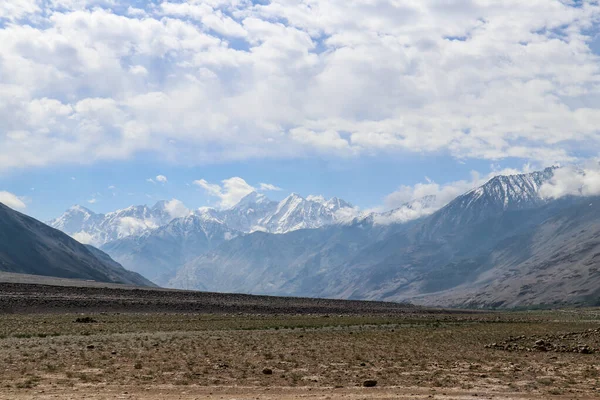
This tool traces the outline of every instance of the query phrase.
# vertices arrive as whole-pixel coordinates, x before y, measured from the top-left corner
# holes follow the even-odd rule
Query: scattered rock
[[[377,385],[377,381],[375,380],[369,379],[364,381],[363,384],[364,387],[373,387]]]
[[[77,323],[97,323],[98,321],[90,317],[77,317],[74,322]]]
[[[272,369],[268,368],[264,368],[262,371],[263,374],[268,375],[272,375],[273,373]]]
[[[581,332],[571,332],[559,335],[549,335],[542,338],[538,337],[532,337],[528,339],[525,335],[515,337],[511,336],[504,341],[485,345],[486,348],[508,351],[521,351],[530,352],[534,351],[541,352],[568,353],[591,354],[597,353],[600,349],[581,342],[590,340],[596,344],[600,339],[598,330],[588,330]]]

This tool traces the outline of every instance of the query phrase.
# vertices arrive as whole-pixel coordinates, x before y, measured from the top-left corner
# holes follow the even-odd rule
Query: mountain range
[[[356,211],[348,202],[335,198],[327,200],[321,197],[312,196],[305,198],[293,193],[280,202],[272,201],[262,194],[252,192],[245,196],[233,208],[222,210],[204,207],[193,211],[188,210],[184,216],[178,218],[169,212],[169,202],[161,201],[151,207],[143,205],[130,207],[105,214],[97,214],[81,206],[73,206],[58,218],[48,222],[50,226],[62,230],[80,241],[98,245],[116,260],[127,268],[142,274],[154,282],[165,285],[182,265],[225,242],[238,236],[258,231],[281,234],[303,229],[313,229],[340,222],[348,215],[355,215]]]
[[[119,232],[121,237],[105,241],[101,248],[126,267],[143,274],[158,284],[176,288],[261,294],[404,301],[430,305],[479,307],[508,307],[539,304],[574,303],[596,304],[600,285],[597,263],[600,258],[600,203],[596,197],[570,196],[554,199],[541,196],[541,188],[553,179],[555,168],[531,173],[494,177],[483,185],[459,196],[437,211],[435,197],[428,196],[384,213],[362,213],[343,200],[311,196],[306,198],[293,194],[280,202],[273,202],[261,194],[251,193],[229,210],[202,208],[158,226],[160,205],[145,209],[141,206],[129,209],[141,210],[139,221],[149,221],[141,231],[119,230],[106,221],[125,214],[123,210],[104,216],[73,208],[52,223],[56,227],[64,226],[77,234],[109,238],[108,232]],[[87,220],[101,221],[85,226]],[[94,227],[102,227],[102,234]]]

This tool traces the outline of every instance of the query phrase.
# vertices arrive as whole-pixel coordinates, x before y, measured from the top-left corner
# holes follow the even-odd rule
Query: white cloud
[[[283,190],[283,189],[272,184],[264,183],[260,183],[259,186],[258,190],[261,191],[279,191]]]
[[[323,195],[308,195],[306,198],[306,200],[313,201],[319,203],[324,203],[327,201]]]
[[[157,227],[155,223],[151,221],[147,220],[143,220],[137,219],[133,217],[123,217],[119,219],[118,231],[119,237],[123,237],[138,234],[147,229],[154,229]]]
[[[155,179],[157,180],[155,181],[162,183],[166,183],[168,180],[166,176],[162,175],[157,175]]]
[[[418,183],[412,186],[406,185],[402,185],[394,192],[388,195],[384,200],[385,208],[392,209],[422,198],[428,196],[435,196],[435,203],[426,208],[432,212],[440,208],[458,196],[473,188],[485,183],[486,179],[480,177],[478,173],[472,173],[472,180],[461,180],[452,182],[445,184],[440,184],[431,181],[423,183]],[[408,213],[411,213],[415,210],[409,210]],[[422,213],[425,210],[419,209]]]
[[[547,198],[555,199],[567,196],[595,196],[600,195],[600,164],[596,161],[590,161],[583,166],[564,166],[555,170],[553,176],[550,181],[543,184],[540,190],[540,196]]]
[[[5,19],[12,21],[20,19],[40,11],[38,1],[34,0],[12,0],[8,1],[4,1],[0,2],[0,20]]]
[[[86,232],[82,231],[81,232],[73,233],[75,234],[71,235],[74,239],[83,244],[97,245],[98,243],[97,242],[92,235]]]
[[[338,132],[332,130],[328,130],[321,132],[317,132],[303,128],[295,128],[290,131],[290,137],[292,140],[323,152],[338,152],[341,154],[348,154],[352,153],[352,147],[348,140],[342,138]]]
[[[344,207],[346,208],[341,208],[337,210],[334,214],[334,219],[339,223],[347,223],[351,222],[356,218],[367,214],[363,212],[357,207]]]
[[[148,71],[144,66],[140,65],[135,65],[129,67],[130,72],[135,75],[144,76],[148,75]]]
[[[145,17],[148,15],[147,14],[145,10],[129,6],[127,10],[127,15],[134,17]]]
[[[103,160],[128,159],[140,153],[153,154],[171,162],[208,163],[259,158],[286,158],[310,156],[343,157],[389,153],[450,154],[460,159],[474,158],[492,160],[514,157],[549,163],[577,161],[600,144],[600,58],[590,47],[600,21],[600,4],[590,1],[577,4],[561,0],[485,2],[395,1],[358,1],[294,2],[275,0],[263,5],[245,1],[169,2],[150,3],[143,9],[135,9],[111,0],[17,0],[0,2],[0,32],[0,170],[68,163],[85,164]]]
[[[7,206],[14,209],[25,209],[26,205],[22,199],[12,193],[5,191],[0,191],[0,203],[2,203]]]
[[[245,196],[256,190],[253,186],[249,185],[245,180],[239,177],[231,177],[233,178],[226,179],[222,181],[222,185],[209,183],[204,179],[197,180],[192,183],[199,186],[206,190],[207,194],[213,197],[217,197],[219,199],[218,203],[218,207],[225,209],[233,207],[235,205]]]
[[[191,211],[178,199],[173,199],[166,202],[165,205],[165,209],[173,219],[178,218],[184,217],[190,214]]]
[[[90,204],[94,204],[98,202],[99,201],[95,198],[92,198],[87,201]]]
[[[155,182],[152,178],[148,178],[147,177],[146,182],[154,184]]]
[[[110,190],[114,190],[117,188],[115,187],[117,186],[112,185],[108,186],[108,189]]]

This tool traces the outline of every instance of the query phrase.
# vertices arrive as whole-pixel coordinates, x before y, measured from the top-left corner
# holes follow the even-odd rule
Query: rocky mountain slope
[[[186,217],[174,219],[166,225],[153,230],[148,230],[139,235],[132,235],[122,239],[107,243],[102,248],[120,263],[130,270],[138,272],[160,285],[164,285],[175,273],[180,266],[224,242],[242,234],[231,229],[222,221],[205,213],[198,215],[190,215]]]
[[[136,273],[126,270],[107,255],[99,250],[79,243],[67,235],[32,218],[11,209],[0,203],[0,271],[56,277],[92,280],[103,282],[120,283],[148,286],[154,286],[151,282]]]

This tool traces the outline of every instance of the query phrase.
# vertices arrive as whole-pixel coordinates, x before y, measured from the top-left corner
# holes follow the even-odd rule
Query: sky
[[[250,190],[260,191],[277,201],[289,194],[338,196],[363,209],[389,209],[424,194],[436,194],[445,199],[465,191],[495,174],[525,172],[556,164],[578,165],[600,156],[600,3],[595,0],[443,0],[281,0],[127,1],[105,0],[13,0],[0,3],[0,202],[45,221],[56,216],[73,204],[81,204],[97,212],[177,198],[191,208],[204,206],[227,207]]]

